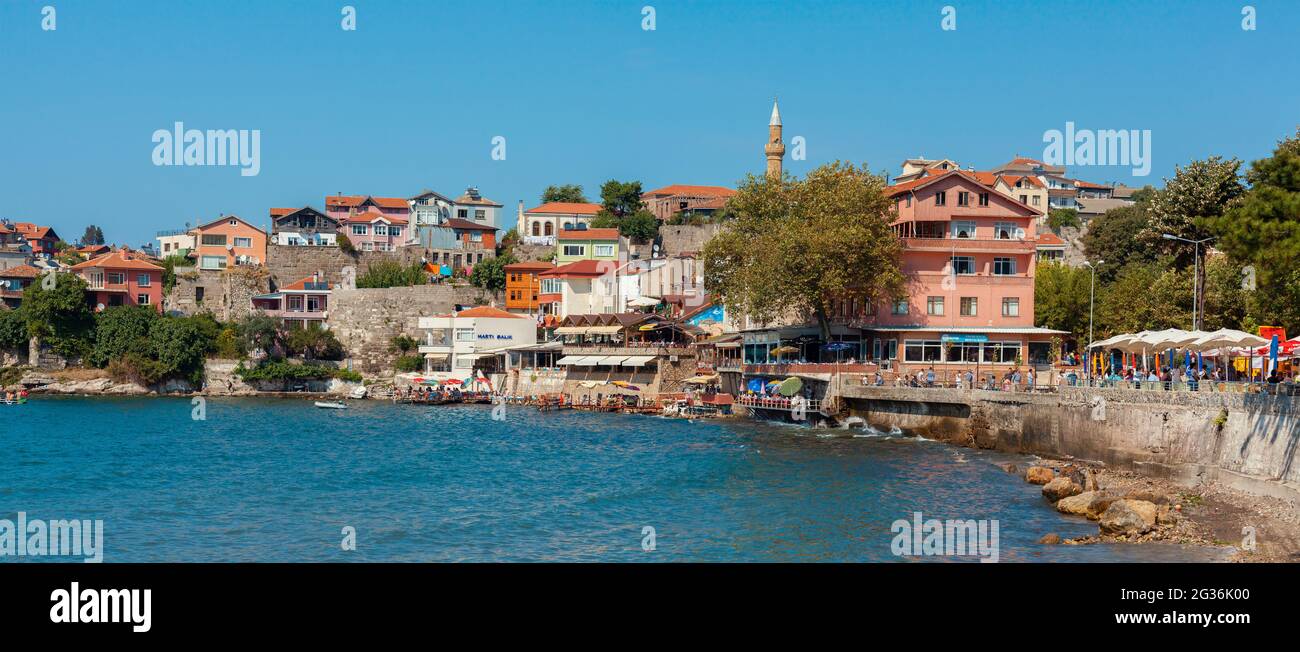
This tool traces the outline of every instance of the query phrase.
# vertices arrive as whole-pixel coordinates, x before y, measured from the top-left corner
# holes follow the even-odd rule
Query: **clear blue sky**
[[[1126,167],[1075,168],[1075,176],[1096,182],[1158,183],[1180,163],[1214,154],[1259,159],[1300,123],[1295,47],[1300,38],[1300,1],[1257,0],[1258,30],[1242,31],[1241,1],[1122,2],[1027,0],[911,2],[615,1],[288,0],[162,1],[3,0],[0,4],[0,217],[51,224],[65,239],[77,239],[88,222],[102,226],[108,241],[140,245],[160,230],[231,212],[264,226],[269,206],[321,206],[326,193],[410,196],[426,187],[454,196],[473,183],[512,214],[519,199],[532,206],[547,183],[579,183],[593,199],[605,179],[640,179],[646,188],[672,183],[734,184],[746,173],[760,171],[772,97],[780,96],[787,143],[796,135],[807,139],[807,161],[786,161],[796,175],[829,160],[846,159],[895,172],[904,157],[943,155],[982,169],[1020,155],[1042,156],[1044,132],[1074,121],[1080,128],[1153,130],[1152,176],[1133,180]],[[198,129],[261,129],[261,175],[243,178],[235,167],[154,167],[151,134],[178,121]],[[943,5],[957,7],[957,31],[940,30]],[[342,31],[340,8],[357,7],[358,30]],[[57,31],[41,31],[41,7],[57,8]],[[491,160],[491,138],[507,137],[507,160]],[[642,31],[641,6],[656,7],[656,31]]]

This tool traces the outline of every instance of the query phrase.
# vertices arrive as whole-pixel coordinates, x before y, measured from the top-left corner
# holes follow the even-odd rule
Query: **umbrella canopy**
[[[718,382],[718,375],[715,374],[711,375],[699,375],[688,378],[682,382],[686,384],[712,384]]]
[[[443,381],[443,384],[450,385],[454,386],[463,384],[463,381],[454,378]]]
[[[746,382],[746,387],[749,391],[760,392],[765,388],[765,381],[761,378],[751,378]]]
[[[1159,331],[1148,331],[1137,338],[1143,343],[1154,349],[1173,348],[1195,341],[1199,336],[1191,336],[1189,332],[1178,329],[1169,328]]]
[[[783,396],[794,396],[802,389],[803,385],[802,379],[795,377],[791,377],[779,383],[778,392]]]
[[[1131,343],[1137,336],[1130,334],[1121,334],[1099,341],[1095,342],[1090,345],[1093,348],[1120,348]]]
[[[628,301],[628,306],[639,307],[649,307],[658,305],[661,300],[642,296]]]
[[[781,346],[771,350],[771,352],[776,354],[781,355],[792,353],[798,353],[801,349],[798,347],[787,345]]]
[[[616,380],[618,381],[612,381],[610,384],[619,388],[630,391],[639,392],[641,388],[626,381]]]
[[[848,342],[836,341],[825,344],[822,348],[829,351],[847,351],[856,347]]]
[[[1228,347],[1251,347],[1267,345],[1270,341],[1261,337],[1237,330],[1229,329],[1220,329],[1207,334],[1188,344],[1187,348],[1200,351]]]

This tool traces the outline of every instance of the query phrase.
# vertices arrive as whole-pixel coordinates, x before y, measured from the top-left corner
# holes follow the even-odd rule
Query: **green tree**
[[[621,220],[618,226],[621,235],[637,241],[653,241],[658,234],[659,225],[657,218],[647,210],[643,209],[637,211]]]
[[[1036,324],[1047,328],[1069,331],[1080,342],[1086,342],[1091,294],[1091,272],[1086,268],[1077,268],[1058,263],[1039,263],[1035,271],[1034,315]]]
[[[26,316],[21,307],[17,309],[7,309],[0,306],[0,349],[22,349],[27,346],[29,338]]]
[[[492,291],[500,291],[505,289],[506,277],[504,266],[516,262],[513,256],[507,255],[486,259],[474,265],[469,281],[472,285]]]
[[[242,342],[242,350],[249,351],[259,349],[265,352],[270,356],[274,356],[277,349],[283,345],[278,319],[260,313],[247,316],[238,325],[239,336]]]
[[[573,184],[565,185],[549,185],[542,194],[541,199],[542,203],[557,202],[580,203],[587,203],[588,201],[583,193],[583,189],[581,185]]]
[[[417,340],[404,334],[399,334],[391,339],[389,348],[390,352],[398,352],[402,355],[407,355],[412,351],[417,349],[419,345]]]
[[[1128,262],[1152,263],[1156,258],[1156,251],[1134,236],[1149,227],[1150,221],[1146,205],[1139,203],[1112,209],[1093,219],[1081,239],[1086,257],[1093,262],[1106,261],[1098,266],[1099,282],[1108,283],[1112,281],[1120,268]]]
[[[164,317],[154,322],[151,329],[150,338],[154,345],[154,354],[161,367],[164,378],[177,377],[186,379],[196,384],[201,383],[206,354],[212,345],[212,340],[205,333],[200,323],[193,319],[174,317]]]
[[[1132,262],[1122,267],[1113,282],[1102,291],[1098,290],[1097,321],[1100,325],[1099,338],[1121,333],[1133,333],[1145,330],[1159,330],[1169,328],[1189,329],[1191,320],[1192,289],[1190,269],[1180,272],[1159,262],[1151,263]]]
[[[354,257],[358,252],[354,245],[346,234],[342,233],[338,233],[336,239],[337,245],[343,253]]]
[[[1200,240],[1209,236],[1207,226],[1237,202],[1246,190],[1239,177],[1241,161],[1237,159],[1226,159],[1216,156],[1208,159],[1194,161],[1188,165],[1176,168],[1175,177],[1166,180],[1165,187],[1155,192],[1148,203],[1150,221],[1146,229],[1138,235],[1144,244],[1162,254],[1175,255],[1179,266],[1191,266],[1195,249],[1190,244],[1162,238],[1163,234],[1170,234],[1191,240]]]
[[[290,330],[286,338],[287,347],[292,354],[301,355],[307,360],[330,359],[341,359],[343,354],[343,347],[332,332],[323,328],[318,324],[313,323],[305,327]]]
[[[621,182],[611,179],[603,184],[601,188],[602,210],[619,219],[630,215],[643,208],[642,196],[642,184],[638,181]]]
[[[163,268],[163,287],[164,295],[170,294],[175,285],[176,280],[175,267],[194,267],[193,261],[186,257],[178,254],[174,254],[166,257],[160,261]]]
[[[385,260],[371,264],[365,273],[356,279],[356,288],[384,288],[427,284],[427,276],[422,264],[416,263],[409,265],[403,265],[395,261]]]
[[[95,344],[87,362],[98,367],[104,367],[111,361],[132,353],[143,356],[151,355],[155,345],[150,339],[154,323],[161,318],[154,308],[143,306],[117,306],[108,308],[96,315]]]
[[[1048,216],[1047,225],[1053,231],[1059,233],[1062,228],[1069,227],[1080,227],[1080,222],[1078,215],[1077,210],[1070,208],[1050,209]]]
[[[82,246],[95,245],[102,245],[105,243],[102,231],[99,227],[92,224],[87,226],[81,238],[80,243]]]
[[[869,305],[906,296],[906,279],[900,268],[901,244],[890,228],[894,204],[885,194],[884,179],[869,172],[868,168],[837,161],[811,171],[804,179],[747,176],[730,203],[736,217],[704,246],[705,286],[711,294],[721,297],[729,313],[747,316],[762,324],[788,317],[810,317],[818,321],[823,337],[829,339],[829,315],[835,301],[854,299]]]
[[[72,274],[64,273],[54,273],[54,286],[46,290],[47,281],[44,276],[25,288],[22,304],[26,312],[29,335],[39,337],[59,354],[67,358],[81,358],[89,353],[93,342],[94,319],[86,297],[87,282]]]
[[[1255,286],[1254,300],[1256,315],[1264,324],[1285,326],[1289,332],[1300,329],[1300,128],[1294,136],[1280,141],[1271,156],[1254,162],[1246,176],[1251,188],[1221,215],[1207,219],[1207,226],[1218,238],[1214,245],[1234,259],[1252,267],[1253,275],[1248,272],[1244,281],[1249,284],[1252,275]]]

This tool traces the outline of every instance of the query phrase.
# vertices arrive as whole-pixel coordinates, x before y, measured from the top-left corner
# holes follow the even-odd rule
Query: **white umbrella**
[[[1219,348],[1230,347],[1237,348],[1262,346],[1268,344],[1269,340],[1242,331],[1230,329],[1221,329],[1207,334],[1188,344],[1187,348],[1201,351]]]
[[[1103,340],[1092,343],[1089,347],[1094,348],[1102,347],[1107,348],[1119,348],[1128,344],[1133,340],[1135,336],[1130,334],[1121,334]]]

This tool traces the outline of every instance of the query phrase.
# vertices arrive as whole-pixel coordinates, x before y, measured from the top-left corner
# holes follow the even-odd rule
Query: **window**
[[[594,249],[595,251],[595,256],[600,257],[613,257],[615,254],[615,245],[595,245]]]
[[[984,358],[985,362],[994,363],[1015,363],[1020,353],[1020,342],[990,342],[985,344],[984,351]]]
[[[388,229],[387,225],[383,224],[376,224],[374,227],[374,235],[379,236],[388,236]]]
[[[475,212],[474,219],[477,221],[484,221],[486,217],[486,211],[483,209],[476,209]]]
[[[360,236],[368,235],[369,231],[368,225],[361,224],[357,224],[351,226],[351,233],[354,235],[362,235]]]
[[[545,294],[551,294],[560,293],[562,288],[560,279],[552,278],[546,278],[541,280],[541,292]]]
[[[953,273],[960,275],[971,275],[975,274],[975,264],[973,256],[955,256],[950,259],[950,263]]]
[[[457,217],[461,219],[466,219],[468,216],[468,209],[457,209]]]
[[[205,292],[205,288],[201,286],[195,286],[195,299],[197,304],[202,304],[204,300]]]
[[[482,242],[482,232],[474,231],[469,234],[470,238],[470,242]]]
[[[150,305],[150,298],[148,294],[138,294],[136,298],[138,305]]]
[[[227,237],[224,235],[218,235],[206,234],[201,237],[201,243],[206,246],[225,246],[227,242]]]
[[[252,242],[250,237],[235,237],[234,240],[234,246],[237,247],[247,248],[251,248]]]
[[[312,312],[320,312],[323,308],[323,297],[317,296],[307,296],[306,303],[307,311]]]
[[[939,191],[935,193],[935,206],[946,206],[946,191]]]
[[[554,227],[553,223],[548,221],[544,226],[544,235],[549,236],[553,235]]]
[[[951,229],[953,238],[976,238],[976,223],[972,221],[953,221]]]
[[[912,205],[912,195],[909,193],[905,198],[905,206],[907,207],[911,207]]]
[[[400,237],[402,234],[402,226],[389,226],[388,229],[389,235],[392,237]]]
[[[962,297],[960,300],[960,309],[961,315],[970,317],[977,316],[977,297]]]
[[[994,258],[994,275],[1012,275],[1016,274],[1016,262],[1014,258],[998,257]]]
[[[1039,206],[1040,204],[1040,196],[1036,195],[1031,198],[1032,200],[1032,205],[1035,206]]]
[[[927,314],[934,316],[942,316],[944,313],[944,297],[940,296],[929,296],[927,299]]]
[[[995,238],[1000,239],[1014,239],[1022,236],[1019,228],[1015,223],[1005,222],[999,222],[995,224]]]
[[[541,224],[538,222],[532,222],[532,236],[540,236],[540,230]]]
[[[125,276],[123,273],[115,272],[109,272],[107,275],[107,281],[109,285],[121,285],[125,283]]]
[[[362,243],[362,251],[374,251],[374,242],[367,241]]]
[[[1002,299],[1002,316],[1007,317],[1015,317],[1019,316],[1019,299],[1015,297],[1006,297]]]
[[[231,219],[227,222],[229,226],[237,226],[237,222],[235,219]]]
[[[901,300],[894,303],[892,307],[892,314],[897,315],[904,315],[908,314],[908,304],[907,300]]]
[[[965,343],[951,342],[946,344],[945,357],[945,362],[959,362],[976,363],[980,361],[981,343]]]
[[[989,193],[985,192],[979,194],[979,206],[989,206]]]
[[[563,248],[563,252],[565,256],[584,256],[586,250],[584,245],[565,245]]]
[[[471,342],[475,341],[474,334],[474,330],[471,328],[457,328],[455,332],[455,340],[459,342]]]
[[[943,345],[942,341],[929,341],[907,340],[904,346],[904,360],[907,362],[938,362],[942,361]]]
[[[963,206],[961,207],[969,206],[970,193],[965,191],[958,192],[958,206]]]
[[[200,267],[203,269],[225,269],[227,265],[227,260],[225,256],[202,256],[200,260]]]
[[[124,297],[119,294],[114,294],[109,297],[109,306],[120,306],[124,305]]]
[[[1023,204],[1027,204],[1028,202],[1027,195],[1020,195],[1019,197],[1019,201]]]
[[[140,287],[151,287],[151,278],[150,274],[146,273],[142,273],[137,275],[137,285]]]
[[[301,312],[303,309],[303,297],[299,295],[292,295],[287,297],[287,310],[291,312]]]

